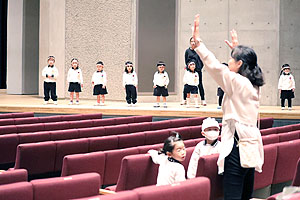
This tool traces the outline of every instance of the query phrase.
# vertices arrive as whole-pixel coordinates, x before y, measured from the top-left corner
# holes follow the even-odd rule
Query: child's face
[[[164,65],[159,65],[158,67],[158,71],[161,73],[164,71],[165,67]]]
[[[103,65],[99,64],[97,66],[96,64],[97,70],[98,71],[102,71],[104,67]]]
[[[189,66],[190,70],[194,72],[195,68],[195,64],[190,64]]]
[[[285,73],[289,73],[290,71],[290,69],[289,68],[285,68],[284,71]]]
[[[51,66],[54,65],[55,61],[53,58],[51,58],[48,60],[48,64]]]
[[[202,131],[202,135],[209,141],[213,141],[212,142],[218,138],[219,134],[219,128],[217,127],[208,127],[203,130],[205,131]]]
[[[129,72],[131,72],[133,67],[133,66],[129,64],[130,65],[126,65],[128,73]]]
[[[194,38],[191,38],[190,43],[191,48],[194,49],[195,49],[196,45],[195,44]]]
[[[185,160],[186,155],[186,151],[185,146],[183,142],[184,141],[176,141],[178,142],[174,142],[174,148],[172,152],[173,153],[167,152],[167,154],[168,156],[173,158],[181,162]]]
[[[77,60],[73,60],[71,64],[73,68],[76,68],[78,65],[78,61]]]

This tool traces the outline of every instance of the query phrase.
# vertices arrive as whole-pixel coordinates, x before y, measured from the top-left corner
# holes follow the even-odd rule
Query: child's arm
[[[124,72],[123,75],[123,79],[122,84],[125,89],[126,82],[125,80],[126,78],[126,72]]]
[[[68,70],[67,78],[67,82],[70,82],[71,76],[71,69]]]
[[[134,86],[137,87],[138,83],[138,78],[136,72],[134,72],[135,80]]]
[[[159,155],[158,152],[159,151],[153,150],[149,150],[148,153],[149,153],[151,157],[153,162],[156,164],[160,164],[162,159],[161,160],[162,156],[163,155]]]
[[[106,72],[103,72],[103,88],[105,88],[107,83],[107,77]]]
[[[57,79],[57,78],[59,75],[58,69],[55,67],[54,73],[52,77],[55,79]]]
[[[153,82],[153,88],[156,88],[157,86],[156,87],[157,83],[157,71],[154,75]]]
[[[165,85],[165,87],[167,87],[169,83],[169,77],[167,72],[165,72],[166,76]]]
[[[282,82],[283,78],[282,80],[283,76],[281,75],[278,82],[278,89],[280,93],[282,89]]]
[[[292,86],[292,90],[294,93],[295,87],[295,81],[293,75],[291,75]]]
[[[82,70],[80,68],[80,81],[82,87],[83,85],[83,79]]]
[[[47,67],[45,67],[42,72],[42,77],[47,78],[48,76],[47,72],[45,71],[47,71]]]
[[[187,84],[188,78],[188,72],[186,69],[183,77],[183,83],[184,85]]]
[[[196,174],[198,166],[198,161],[200,157],[200,150],[199,146],[196,146],[190,159],[189,165],[188,167],[187,176],[190,180],[190,178],[195,178],[196,176]]]

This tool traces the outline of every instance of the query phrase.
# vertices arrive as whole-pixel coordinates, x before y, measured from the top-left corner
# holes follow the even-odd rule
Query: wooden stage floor
[[[137,103],[136,107],[128,107],[125,101],[107,101],[105,106],[94,106],[96,100],[81,100],[79,105],[68,105],[69,100],[58,100],[58,105],[54,105],[51,101],[48,105],[43,105],[43,98],[39,97],[36,95],[8,95],[2,91],[0,93],[0,112],[23,112],[46,113],[68,114],[81,113],[96,113],[100,112],[104,115],[115,115],[119,116],[138,115],[150,115],[158,117],[208,117],[222,118],[222,111],[218,109],[216,104],[209,104],[206,106],[202,106],[199,108],[187,108],[179,104],[179,102],[168,102],[168,108],[154,108],[152,103]],[[275,119],[300,119],[300,106],[294,106],[292,111],[283,110],[278,106],[260,106],[260,118],[271,117]]]

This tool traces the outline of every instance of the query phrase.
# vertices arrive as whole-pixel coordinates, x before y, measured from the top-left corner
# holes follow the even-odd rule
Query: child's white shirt
[[[201,156],[214,154],[219,153],[220,147],[221,146],[220,144],[221,142],[217,140],[212,144],[207,144],[205,139],[197,144],[194,150],[190,159],[189,165],[188,167],[187,176],[190,180],[190,178],[195,178],[198,166],[198,161]]]
[[[102,70],[101,72],[96,71],[96,73],[95,71],[92,77],[92,82],[95,84],[93,85],[98,85],[103,84],[101,85],[106,86],[107,82],[107,79],[106,72]]]
[[[282,74],[279,79],[278,85],[278,89],[284,90],[288,90],[295,89],[295,83],[294,78],[292,74],[286,75]]]
[[[136,86],[138,82],[137,76],[136,72],[128,73],[124,72],[123,75],[123,87],[125,87],[125,85],[132,85]]]
[[[67,80],[69,82],[73,82],[83,84],[83,79],[82,72],[80,68],[77,68],[75,69],[71,67],[68,71]]]
[[[43,70],[42,71],[42,75],[44,79],[45,82],[56,82],[58,75],[59,75],[58,70],[53,64],[53,67],[45,66]],[[48,75],[48,77],[45,76]],[[51,76],[53,75],[54,77]]]
[[[175,183],[186,180],[185,175],[185,170],[182,164],[176,162],[172,162],[168,160],[168,156],[164,154],[158,154],[158,151],[154,150],[149,150],[148,152],[151,156],[154,163],[160,165],[159,167],[157,181],[157,186],[163,185],[167,185]]]
[[[186,69],[184,75],[183,79],[183,83],[186,84],[193,86],[198,86],[199,84],[199,74],[196,72],[194,72],[194,73],[187,70]]]
[[[160,73],[157,71],[154,75],[153,84],[156,86],[157,85],[162,87],[167,86],[168,86],[169,82],[169,79],[168,74],[165,70],[164,73]]]

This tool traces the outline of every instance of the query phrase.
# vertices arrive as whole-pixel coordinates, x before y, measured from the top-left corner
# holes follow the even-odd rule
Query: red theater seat
[[[19,182],[17,183],[8,184],[2,185],[0,187],[0,200],[33,200],[33,189],[31,183],[27,182]]]
[[[114,149],[118,149],[118,136],[113,135],[111,136],[96,137],[88,138],[89,142],[89,152],[102,151]]]
[[[35,117],[26,117],[24,118],[16,118],[15,121],[15,125],[24,124],[30,124],[39,123],[39,118]]]
[[[298,130],[296,131],[288,132],[284,133],[280,133],[278,134],[279,138],[279,141],[282,142],[294,140],[299,139],[299,135],[300,131]]]
[[[89,127],[91,128],[87,128],[79,129],[79,138],[95,137],[98,136],[105,136],[105,128],[103,127]]]
[[[45,129],[46,130],[50,131],[53,130],[58,130],[69,129],[70,125],[69,127],[69,122],[65,122],[63,121],[61,122],[56,122],[44,123]]]
[[[152,122],[152,118],[154,117],[150,116],[144,115],[146,116],[134,116],[134,121],[135,123],[146,122]]]
[[[15,159],[16,153],[16,149],[19,143],[19,141],[18,134],[10,134],[6,135],[0,135],[0,162],[1,164],[8,163],[13,163]]]
[[[134,117],[117,117],[119,118],[115,118],[115,123],[116,125],[121,124],[125,124],[134,123]]]
[[[189,118],[189,126],[197,126],[202,125],[203,121],[206,117],[192,117],[194,118]]]
[[[273,126],[273,122],[274,122],[273,118],[262,118],[261,117],[260,122],[259,126],[260,124],[259,128],[262,129],[271,128]]]
[[[159,130],[166,129],[170,127],[170,120],[164,120],[162,121],[156,121],[151,123],[150,126],[150,130]]]
[[[17,131],[19,133],[23,133],[34,132],[43,131],[45,130],[44,123],[37,123],[33,124],[24,124],[16,125]]]
[[[138,123],[128,124],[128,132],[131,133],[137,132],[148,131],[150,130],[151,124],[153,122],[140,122],[142,123]]]
[[[159,143],[163,143],[165,139],[166,140],[169,137],[170,133],[170,131],[168,130],[158,130],[156,131],[149,131],[145,132],[145,143],[146,145],[150,144],[150,145]]]
[[[262,136],[263,145],[265,145],[277,143],[279,142],[279,135],[277,134],[268,134],[270,135],[266,135]]]
[[[70,129],[66,130],[61,130],[49,131],[50,137],[52,141],[61,140],[74,139],[79,138],[79,131],[76,129]]]
[[[145,143],[145,133],[143,132],[139,133],[129,134],[125,134],[117,136],[118,138],[118,148],[123,148],[134,147],[142,145],[146,144]]]
[[[178,119],[174,119],[168,121],[170,121],[170,128],[184,127],[189,126],[189,118],[182,118]]]
[[[124,124],[122,125],[115,125],[107,126],[103,127],[105,128],[105,135],[113,135],[124,134],[128,133],[128,126],[130,125]]]
[[[4,171],[0,171],[0,185],[8,184],[12,183],[21,182],[27,181],[28,175],[27,170],[23,169],[18,169],[16,170]]]

